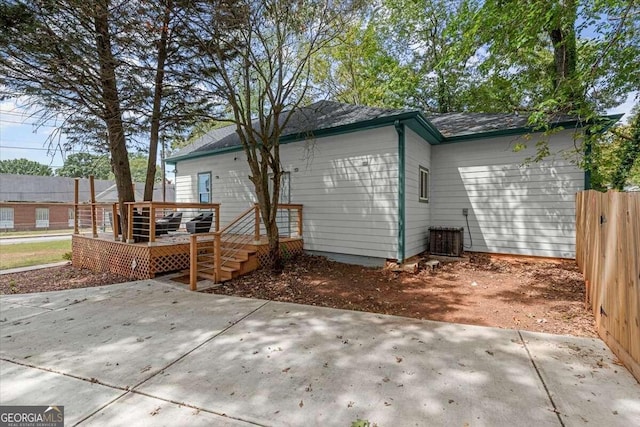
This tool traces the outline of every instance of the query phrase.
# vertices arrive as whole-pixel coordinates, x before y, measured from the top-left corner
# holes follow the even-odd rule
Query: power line
[[[56,128],[60,126],[52,125],[40,124],[31,122],[31,123],[24,122],[18,121],[13,121],[4,119],[0,119],[0,123],[14,124],[23,125],[29,125],[41,127],[45,127]]]
[[[0,146],[0,149],[10,149],[27,150],[48,151],[54,152],[58,152],[58,150],[56,149],[43,148],[33,147],[10,146]],[[65,151],[65,153],[67,152],[69,151]]]
[[[13,111],[0,111],[0,116],[5,115],[15,116],[20,117],[33,117],[37,116],[37,113],[31,113],[23,111],[24,112],[20,112],[12,110]]]

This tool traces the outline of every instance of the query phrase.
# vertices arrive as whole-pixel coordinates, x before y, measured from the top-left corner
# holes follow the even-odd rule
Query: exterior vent
[[[464,228],[440,227],[429,227],[429,250],[430,254],[434,255],[453,256],[458,257],[462,255],[463,251]]]

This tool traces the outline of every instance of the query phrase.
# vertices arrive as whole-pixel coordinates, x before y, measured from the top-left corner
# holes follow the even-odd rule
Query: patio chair
[[[149,242],[149,217],[134,212],[133,217],[133,238],[135,243],[142,242]]]
[[[191,234],[204,233],[209,232],[212,224],[213,218],[213,212],[203,213],[197,216],[185,224],[187,231]]]
[[[173,232],[177,231],[180,225],[182,218],[182,212],[173,212],[156,221],[156,236],[164,234],[168,234],[169,232]]]

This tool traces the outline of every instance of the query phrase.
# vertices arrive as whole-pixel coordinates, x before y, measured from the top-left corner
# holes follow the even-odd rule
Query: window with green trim
[[[429,170],[421,166],[419,168],[419,201],[425,203],[429,203]]]
[[[199,203],[211,203],[211,172],[205,173],[198,173],[198,199]]]

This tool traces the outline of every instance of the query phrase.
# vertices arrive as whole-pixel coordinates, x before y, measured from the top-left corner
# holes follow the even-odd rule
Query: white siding
[[[398,211],[397,194],[398,172],[397,149],[397,134],[393,126],[281,145],[281,161],[285,171],[291,172],[291,202],[304,204],[304,243],[307,250],[383,258],[395,258],[397,253]],[[176,185],[176,201],[181,202],[197,200],[197,173],[212,171],[212,201],[221,203],[221,226],[251,205],[255,199],[253,185],[248,179],[249,171],[245,155],[239,152],[182,161],[177,164]]]
[[[512,150],[517,137],[506,137],[432,146],[432,165],[431,226],[465,227],[465,246],[471,244],[462,208],[469,208],[469,224],[473,241],[473,247],[467,250],[555,257],[575,258],[575,193],[584,187],[584,172],[573,164],[565,155],[574,147],[573,132],[565,131],[551,136],[550,145],[553,156],[542,162],[523,166],[523,160],[535,154],[535,135],[528,143],[527,149],[517,153]]]
[[[405,139],[405,219],[406,223],[405,230],[405,257],[407,258],[420,253],[427,249],[427,240],[428,228],[430,224],[430,203],[419,202],[419,167],[427,168],[431,173],[431,146],[419,136],[411,130],[407,128]],[[431,176],[429,176],[429,186],[431,186]]]

